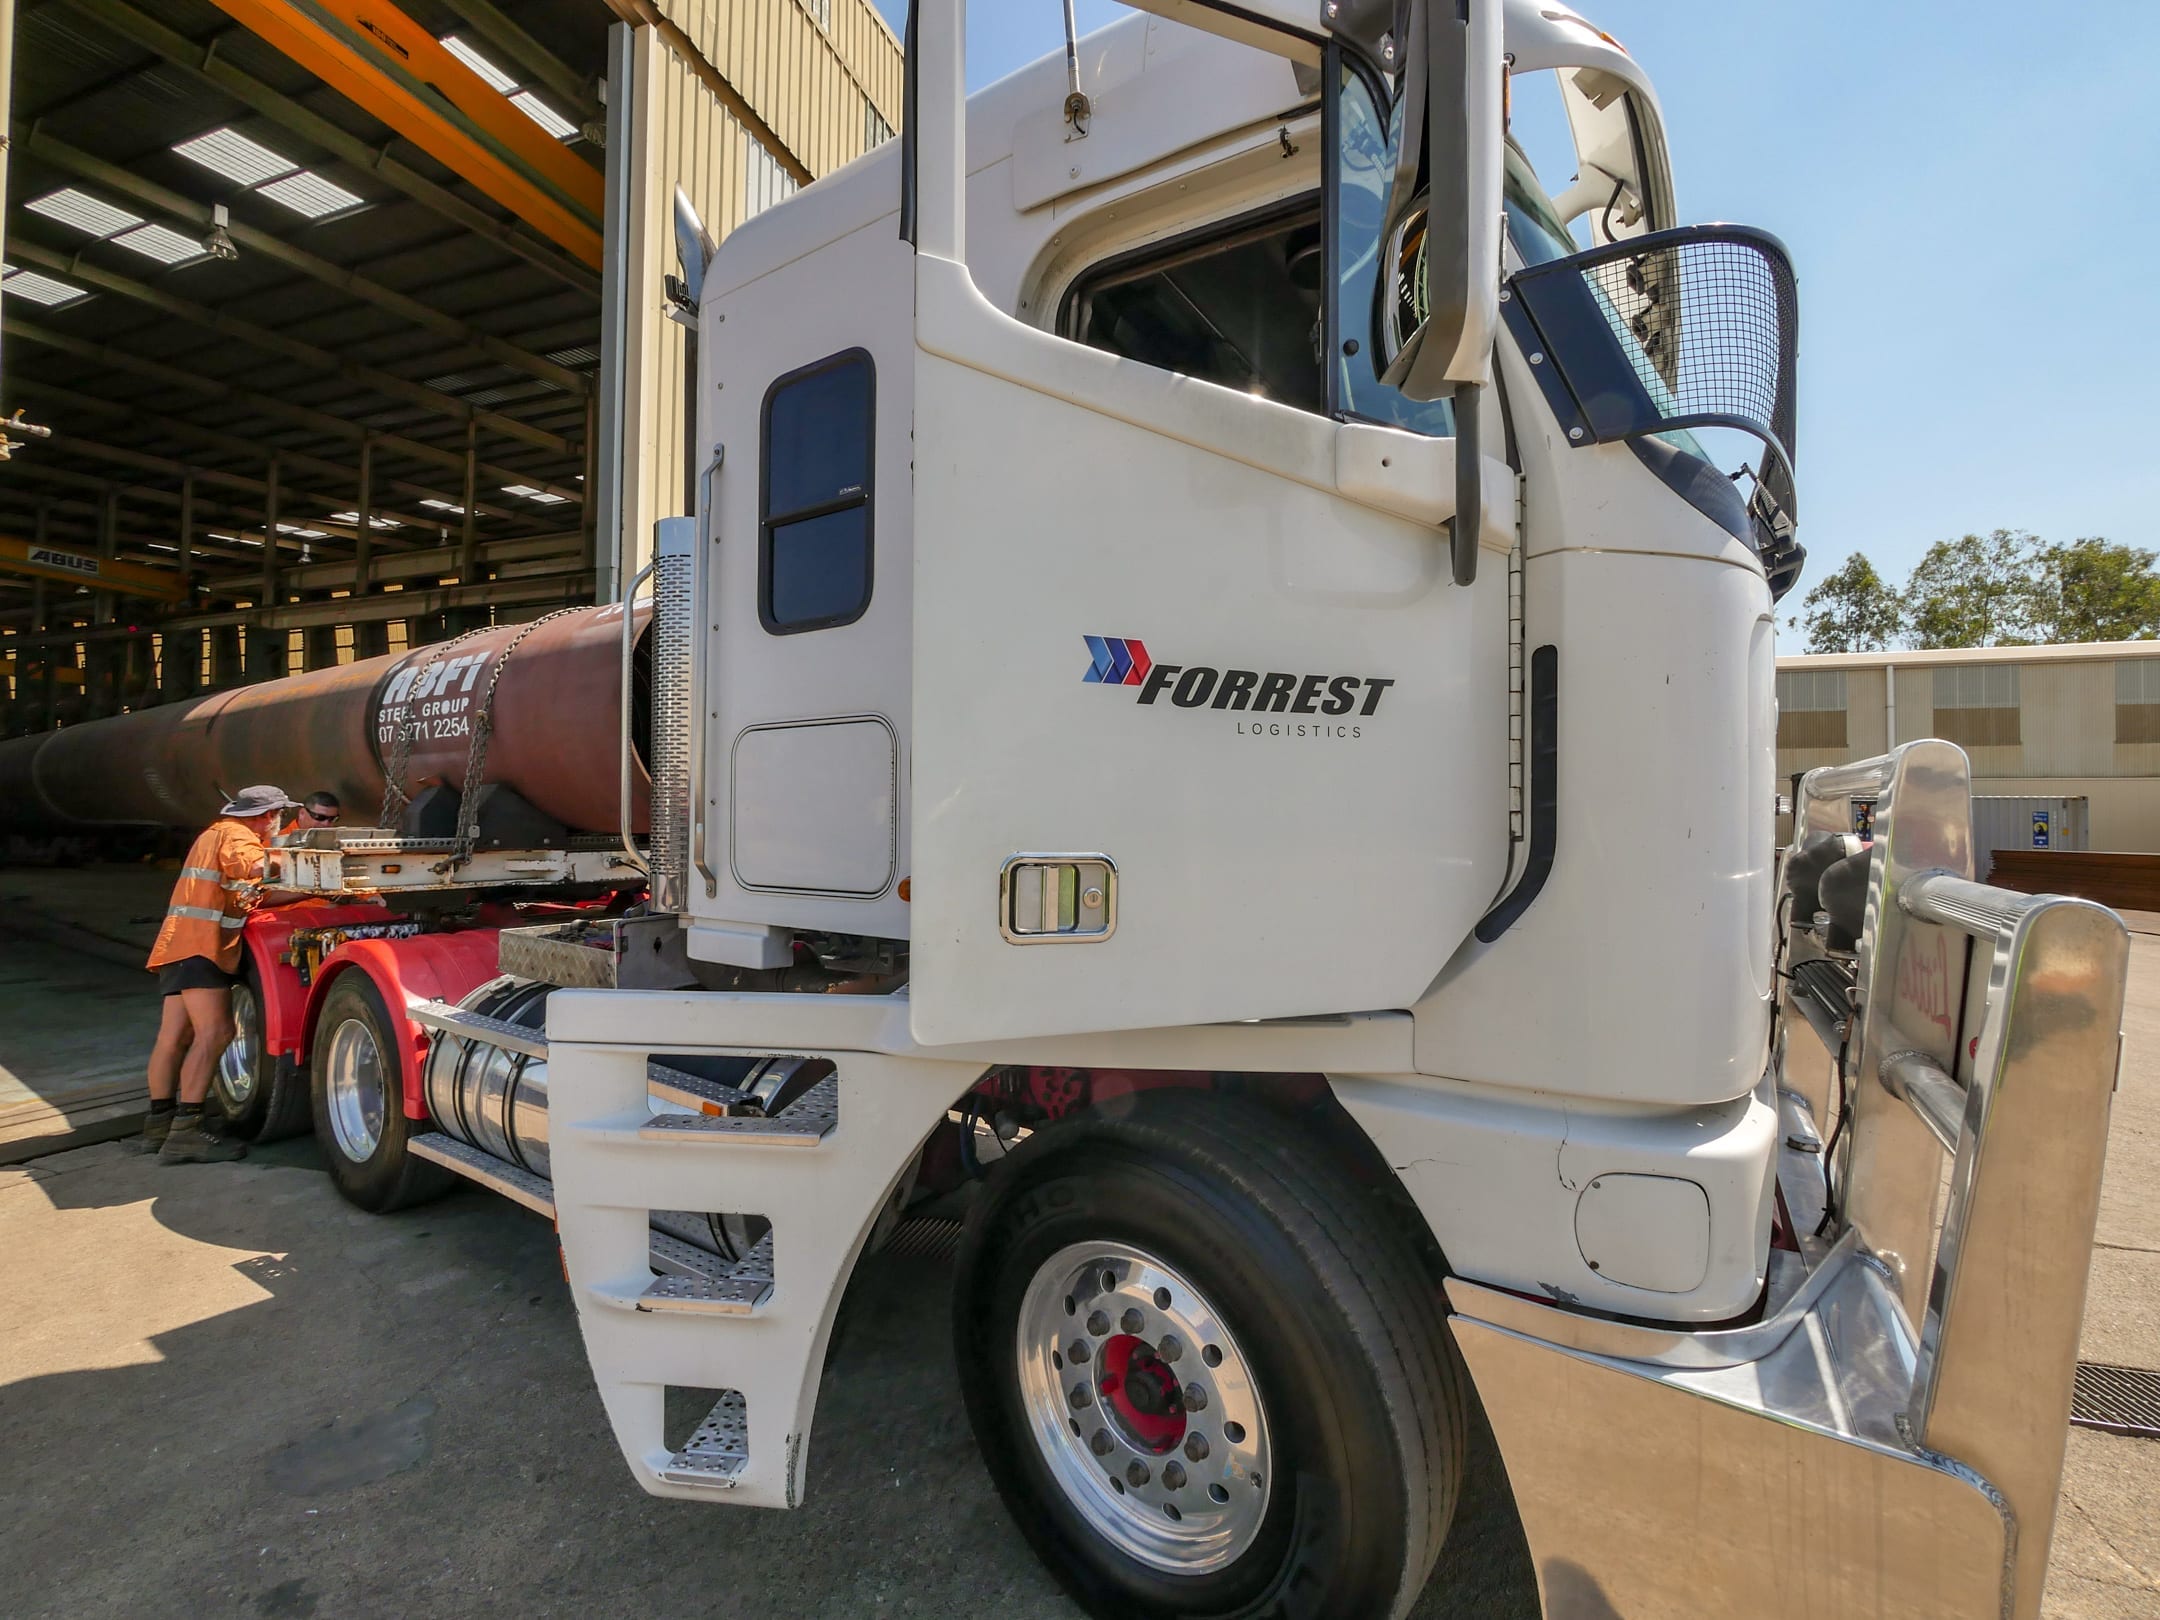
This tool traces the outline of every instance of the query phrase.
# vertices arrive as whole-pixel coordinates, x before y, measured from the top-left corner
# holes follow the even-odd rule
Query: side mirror
[[[1505,139],[1503,106],[1504,42],[1500,0],[1427,0],[1407,8],[1408,30],[1397,88],[1402,134],[1385,235],[1390,275],[1379,289],[1396,307],[1382,311],[1383,325],[1416,318],[1386,379],[1411,399],[1448,398],[1458,386],[1488,384],[1498,308]],[[1428,219],[1444,223],[1439,233],[1426,230]]]
[[[1479,514],[1483,509],[1479,420],[1498,320],[1505,138],[1502,0],[1416,0],[1396,11],[1408,37],[1397,44],[1403,67],[1396,86],[1402,132],[1383,236],[1386,255],[1376,289],[1380,330],[1407,331],[1383,378],[1411,400],[1454,400],[1457,501],[1450,540],[1454,582],[1469,585],[1476,579]]]

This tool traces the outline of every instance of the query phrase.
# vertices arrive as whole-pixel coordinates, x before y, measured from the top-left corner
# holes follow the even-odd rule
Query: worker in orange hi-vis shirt
[[[186,857],[147,966],[157,973],[164,1001],[161,1022],[149,1066],[150,1113],[135,1149],[156,1153],[161,1164],[228,1161],[245,1157],[246,1146],[209,1135],[203,1128],[202,1109],[217,1062],[235,1034],[229,995],[240,965],[242,929],[259,896],[264,869],[264,845],[288,810],[299,808],[279,787],[263,785],[245,788],[224,805],[219,818],[195,839]]]

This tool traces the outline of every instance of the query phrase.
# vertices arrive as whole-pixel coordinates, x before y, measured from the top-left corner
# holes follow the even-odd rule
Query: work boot
[[[125,1151],[136,1154],[155,1155],[159,1153],[166,1140],[175,1115],[171,1108],[163,1112],[152,1112],[146,1116],[142,1130],[137,1136],[125,1140],[123,1146]]]
[[[175,1115],[158,1156],[160,1165],[230,1162],[244,1158],[248,1151],[245,1144],[212,1135],[205,1128],[200,1113]]]

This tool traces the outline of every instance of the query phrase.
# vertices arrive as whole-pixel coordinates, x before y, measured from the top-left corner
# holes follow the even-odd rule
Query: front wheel
[[[363,972],[349,971],[341,975],[326,994],[312,1044],[311,1088],[315,1128],[331,1178],[343,1196],[362,1209],[383,1214],[442,1194],[455,1182],[449,1172],[408,1152],[409,1140],[426,1127],[403,1114],[396,1028],[378,990]]]
[[[996,1484],[1037,1551],[1090,1612],[1102,1616],[1399,1616],[1414,1602],[1441,1547],[1462,1474],[1465,1414],[1460,1369],[1429,1274],[1368,1195],[1280,1118],[1253,1104],[1201,1093],[1157,1093],[1119,1120],[1093,1119],[1044,1131],[1000,1164],[971,1218],[954,1299],[956,1347],[970,1419]]]

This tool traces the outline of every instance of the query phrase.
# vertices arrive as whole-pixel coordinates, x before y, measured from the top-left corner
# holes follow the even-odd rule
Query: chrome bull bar
[[[1863,764],[1810,773],[1801,784],[1795,831],[1849,824],[1849,799],[1872,790],[1876,796],[1867,921],[1856,964],[1858,1063],[1848,1068],[1846,1151],[1831,1173],[1840,1221],[1895,1274],[1906,1315],[1919,1324],[1910,1398],[1899,1426],[1914,1445],[1969,1465],[2000,1494],[2017,1531],[2006,1614],[2037,1614],[2055,1514],[2115,1079],[2128,960],[2128,933],[2113,912],[2085,900],[2016,894],[1973,881],[1969,764],[1953,744],[1924,740]]]
[[[1801,917],[1785,923],[1779,1048],[1773,1070],[1788,1137],[1781,1174],[1797,1250],[1773,1246],[1760,1318],[1709,1330],[1622,1321],[1451,1279],[1455,1329],[1508,1468],[1549,1616],[1684,1614],[1950,1620],[2037,1616],[2053,1528],[2119,1040],[2129,941],[2119,918],[2088,901],[2012,894],[1974,881],[1969,768],[1961,749],[1934,740],[1804,778],[1795,807],[1795,833],[1851,831],[1854,798],[1875,800],[1865,923],[1853,954],[1838,954]],[[1843,1076],[1811,1103],[1797,1070],[1818,1036]],[[1840,1114],[1824,1153],[1825,1105]]]

